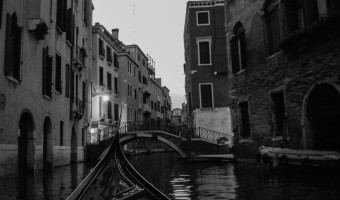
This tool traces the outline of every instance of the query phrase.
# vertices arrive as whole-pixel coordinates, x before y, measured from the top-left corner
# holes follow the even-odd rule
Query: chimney
[[[112,36],[116,38],[116,39],[120,39],[118,38],[119,30],[118,28],[114,28],[116,29],[112,29]]]

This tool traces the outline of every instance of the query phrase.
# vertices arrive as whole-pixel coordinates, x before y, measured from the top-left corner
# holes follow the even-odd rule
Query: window
[[[280,30],[279,10],[278,6],[279,2],[278,0],[268,0],[264,8],[265,12],[265,18],[267,37],[267,42],[268,50],[270,54],[276,53],[279,49],[278,48],[278,44],[281,37]]]
[[[132,74],[132,64],[129,60],[128,62],[128,72],[131,76]]]
[[[138,71],[138,76],[139,82],[140,84],[142,80],[141,79],[141,71]]]
[[[134,76],[136,79],[136,67],[134,67]]]
[[[284,132],[285,116],[285,109],[284,96],[283,91],[279,91],[281,92],[276,92],[271,94],[272,105],[274,117],[275,125],[275,136],[282,136]]]
[[[112,77],[111,73],[107,72],[107,89],[111,91],[112,91]]]
[[[137,98],[137,89],[134,89],[134,96],[136,100]]]
[[[75,29],[75,16],[74,16],[72,8],[69,8],[67,11],[67,18],[68,20],[66,22],[66,40],[72,44],[74,44],[74,37],[75,33],[74,35]]]
[[[118,104],[114,103],[114,121],[118,121],[119,119],[119,109]]]
[[[65,93],[65,97],[68,98],[69,98],[70,90],[70,66],[71,65],[67,64],[66,65],[65,72],[66,70],[65,79],[66,84]]]
[[[246,138],[250,138],[250,126],[249,117],[248,102],[243,102],[239,104],[240,118],[241,116],[240,123],[240,132],[241,138],[245,139]]]
[[[115,66],[118,70],[119,69],[119,65],[118,58],[117,54],[114,52],[114,68]]]
[[[82,83],[82,100],[84,104],[83,105],[84,109],[85,107],[86,103],[85,105],[86,99],[86,83],[84,80]]]
[[[49,56],[49,51],[48,47],[42,49],[42,71],[43,72],[42,77],[42,91],[43,95],[51,98],[52,96],[52,59],[54,58]]]
[[[204,84],[200,83],[199,85],[200,99],[200,104],[201,108],[212,108],[214,107],[213,102],[213,93],[212,84],[210,83]]]
[[[153,101],[151,101],[151,109],[153,109]]]
[[[198,64],[201,65],[211,65],[211,40],[209,39],[205,39],[199,38],[197,39],[198,51]]]
[[[108,119],[112,119],[112,102],[111,101],[107,101],[107,107],[108,111],[107,109],[108,115]]]
[[[21,38],[21,29],[18,25],[16,13],[11,14],[7,13],[6,18],[6,29],[5,50],[5,61],[4,72],[5,76],[8,76],[13,78],[19,82],[21,81]],[[1,18],[0,20],[2,20],[2,16]]]
[[[67,20],[71,20],[69,19],[67,19],[67,0],[58,0],[57,3],[57,15],[56,24],[59,29],[63,32],[67,31],[66,30],[66,28]]]
[[[246,68],[246,54],[245,35],[245,31],[243,26],[241,22],[238,22],[235,26],[234,31],[234,35],[231,40],[230,43],[231,54],[232,60],[232,72],[235,73],[245,68]]]
[[[103,40],[99,38],[99,56],[102,56],[104,58],[105,57],[105,53],[104,44]]]
[[[210,24],[209,11],[198,11],[200,12],[196,12],[197,21],[197,25],[208,25]]]
[[[63,146],[63,140],[64,136],[63,138],[64,134],[64,121],[60,121],[60,146]]]
[[[118,94],[118,78],[116,77],[114,77],[114,93],[117,94]]]
[[[140,53],[137,54],[138,61],[142,60],[141,59]]]
[[[62,66],[61,60],[61,56],[58,54],[56,54],[56,64],[55,71],[56,69],[55,76],[55,90],[61,94],[62,92],[62,69],[61,64]]]
[[[129,97],[133,97],[133,93],[132,95],[133,91],[132,87],[129,83],[128,86],[128,95]]]
[[[103,71],[103,67],[99,67],[99,84],[100,86],[104,86],[104,82]]]
[[[107,57],[106,55],[107,61],[108,62],[111,64],[112,64],[112,54],[111,49],[108,45],[107,47],[107,52],[106,50],[107,54]]]

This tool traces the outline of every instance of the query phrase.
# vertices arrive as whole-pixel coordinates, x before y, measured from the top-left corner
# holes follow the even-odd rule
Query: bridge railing
[[[164,131],[178,136],[181,129],[180,126],[168,123],[163,122],[157,123],[153,126],[151,126],[151,124],[138,121],[139,122],[123,122],[118,125],[119,124],[114,124],[103,129],[98,134],[96,139],[91,139],[88,141],[96,141],[93,143],[97,143],[101,141],[105,140],[114,136],[117,131],[122,134],[130,132],[139,131]]]
[[[231,134],[222,133],[212,130],[200,127],[197,127],[195,131],[195,136],[202,139],[212,142],[216,144],[227,144],[230,146],[232,145],[233,137]]]

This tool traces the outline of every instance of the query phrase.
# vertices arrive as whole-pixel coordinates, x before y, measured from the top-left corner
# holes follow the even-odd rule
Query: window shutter
[[[7,76],[11,74],[12,70],[13,62],[12,51],[13,47],[12,42],[12,18],[10,14],[8,13],[7,12],[6,19],[6,32],[5,49],[5,59],[4,74]]]
[[[232,73],[235,73],[239,71],[239,65],[238,52],[238,48],[237,39],[236,37],[232,37],[230,41],[231,60],[232,62]]]
[[[50,97],[52,97],[52,70],[53,56],[48,56],[48,50],[47,53],[47,85],[46,83],[47,89],[47,95]]]
[[[47,59],[47,54],[48,50],[45,50],[49,48],[48,47],[44,48],[42,50],[42,94],[45,95],[46,93],[46,82],[47,78],[46,75]]]
[[[241,48],[241,53],[242,67],[243,69],[247,67],[247,61],[246,56],[247,58],[246,49],[246,43],[245,32],[244,30],[240,32],[239,35],[241,46],[240,44]]]

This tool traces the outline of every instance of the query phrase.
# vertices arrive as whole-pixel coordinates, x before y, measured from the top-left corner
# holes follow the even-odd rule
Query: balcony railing
[[[78,67],[78,68],[80,71],[84,68],[86,67],[86,61],[87,53],[85,48],[77,46],[76,49],[76,53],[74,58],[73,59],[73,64]]]

